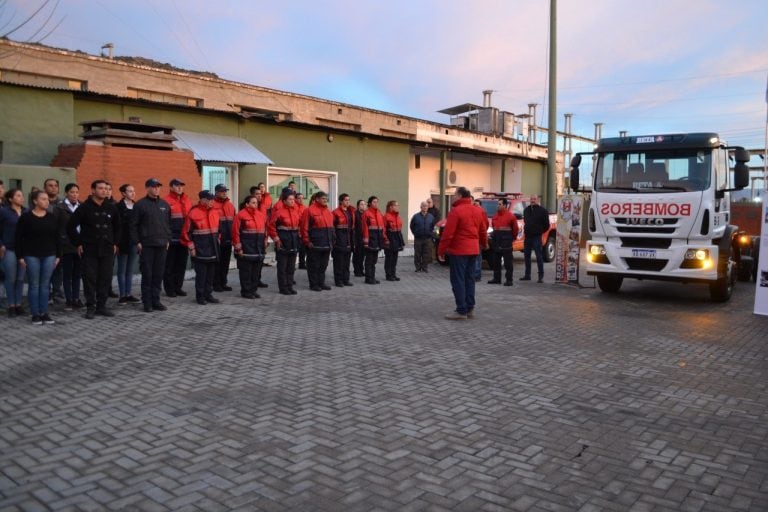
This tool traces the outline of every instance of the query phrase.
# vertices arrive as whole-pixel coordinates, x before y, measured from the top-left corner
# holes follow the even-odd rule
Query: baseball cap
[[[175,186],[179,185],[184,186],[185,184],[184,182],[177,178],[175,178],[170,181],[170,186]]]
[[[158,180],[154,178],[149,178],[145,183],[145,187],[163,186],[162,185],[162,183],[158,181]]]
[[[229,189],[223,184],[217,184],[215,187],[215,192],[228,191]]]
[[[199,199],[206,199],[211,200],[215,198],[215,196],[208,190],[203,190],[198,193]]]

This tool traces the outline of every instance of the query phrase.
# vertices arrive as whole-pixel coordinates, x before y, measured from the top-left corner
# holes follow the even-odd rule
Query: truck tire
[[[725,269],[723,275],[714,282],[709,284],[710,297],[713,302],[725,302],[730,299],[733,291],[736,276],[735,263],[729,259],[724,265]]]
[[[755,262],[751,259],[753,258],[749,256],[742,255],[740,261],[738,265],[738,280],[744,282],[748,282],[752,280],[753,276],[753,267]]]
[[[543,255],[543,260],[546,262],[552,262],[554,259],[556,254],[555,235],[550,234],[547,239],[542,251]]]
[[[598,285],[601,290],[606,293],[617,293],[621,287],[623,280],[623,276],[616,276],[608,274],[604,274],[600,275],[597,275],[597,279]]]

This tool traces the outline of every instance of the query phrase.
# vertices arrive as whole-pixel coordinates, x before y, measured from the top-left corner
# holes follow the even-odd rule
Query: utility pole
[[[550,0],[550,28],[549,57],[549,95],[548,130],[548,154],[546,184],[546,207],[551,212],[556,210],[556,168],[557,132],[556,85],[557,85],[556,74],[557,61],[556,6],[557,0]]]

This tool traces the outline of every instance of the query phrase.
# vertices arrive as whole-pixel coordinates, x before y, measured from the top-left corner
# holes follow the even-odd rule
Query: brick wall
[[[132,184],[137,190],[137,200],[145,195],[144,182],[151,177],[158,179],[163,185],[161,195],[167,195],[171,178],[178,178],[186,183],[185,191],[196,204],[197,194],[201,189],[201,179],[192,152],[184,150],[163,150],[112,146],[90,143],[59,145],[59,150],[50,165],[57,167],[72,167],[76,169],[76,179],[81,189],[81,198],[86,198],[93,180],[104,179],[113,185],[115,200],[121,199],[118,189],[124,183]]]

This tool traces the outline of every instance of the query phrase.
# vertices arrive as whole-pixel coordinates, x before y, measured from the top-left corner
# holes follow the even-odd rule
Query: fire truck
[[[587,220],[590,238],[587,242],[587,273],[596,277],[599,288],[606,293],[618,293],[624,278],[664,280],[708,284],[712,301],[725,302],[731,297],[736,278],[739,256],[737,227],[731,224],[730,192],[748,186],[748,153],[743,147],[729,147],[716,133],[690,133],[618,137],[601,139],[593,152],[575,154],[572,160],[570,182],[578,189],[580,163],[585,156],[593,155],[592,198]]]

